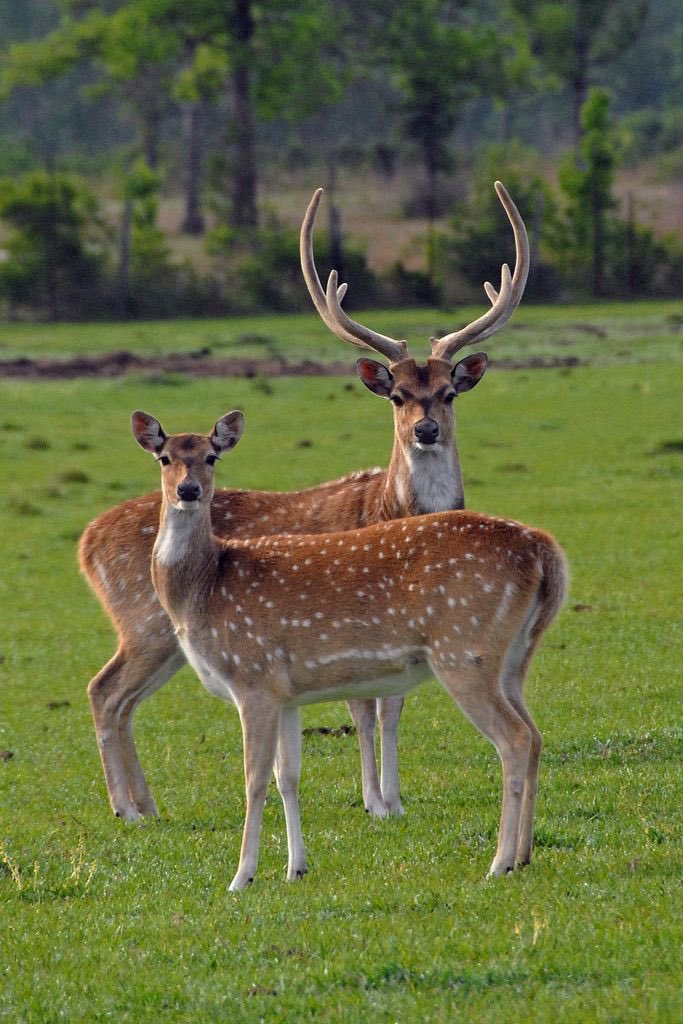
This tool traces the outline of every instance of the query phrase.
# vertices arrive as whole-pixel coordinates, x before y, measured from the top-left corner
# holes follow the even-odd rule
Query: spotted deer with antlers
[[[339,339],[383,355],[390,365],[366,358],[358,359],[357,370],[365,386],[394,405],[394,441],[388,470],[364,470],[303,491],[288,493],[216,489],[211,510],[213,528],[219,536],[246,538],[266,534],[307,534],[353,529],[386,520],[464,507],[462,476],[455,439],[454,398],[476,386],[486,369],[487,355],[478,352],[453,364],[453,358],[463,347],[479,343],[503,327],[522,298],[529,267],[529,247],[523,221],[504,187],[498,181],[495,187],[513,228],[516,251],[514,274],[503,265],[500,290],[484,285],[492,307],[474,322],[432,342],[432,355],[422,364],[410,356],[406,343],[375,332],[350,319],[340,306],[346,286],[339,285],[334,270],[323,290],[313,259],[313,226],[323,190],[317,190],[308,206],[301,228],[301,264],[308,290],[323,321]],[[148,570],[162,502],[159,492],[124,502],[97,517],[84,531],[79,547],[80,567],[118,632],[119,644],[114,656],[89,683],[88,693],[110,801],[116,815],[129,820],[158,813],[135,748],[132,717],[140,702],[161,687],[186,661],[167,615],[156,598]],[[370,814],[401,813],[396,733],[404,698],[391,696],[378,700],[353,701],[349,706],[360,738],[363,802]],[[381,734],[381,780],[377,770],[374,738],[378,714]]]
[[[238,443],[243,429],[243,414],[234,411],[219,419],[210,435],[183,434],[168,436],[155,418],[138,411],[132,417],[134,437],[161,465],[163,505],[150,568],[154,586],[186,657],[208,691],[236,705],[242,724],[247,803],[239,867],[229,888],[242,891],[253,879],[257,868],[260,827],[267,787],[273,768],[284,806],[288,843],[288,878],[292,880],[306,873],[306,855],[301,830],[298,797],[301,757],[300,706],[316,702],[403,694],[434,674],[464,713],[495,746],[503,766],[503,796],[497,850],[489,872],[498,876],[531,859],[534,808],[541,737],[524,703],[523,684],[533,652],[564,601],[568,574],[563,553],[551,535],[515,522],[459,511],[393,520],[346,532],[225,539],[214,534],[210,512],[216,460]]]

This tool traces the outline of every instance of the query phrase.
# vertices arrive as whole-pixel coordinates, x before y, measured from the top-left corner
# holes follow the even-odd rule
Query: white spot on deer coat
[[[496,617],[500,620],[504,618],[508,611],[516,588],[514,584],[509,580],[505,585],[502,598],[496,610]]]

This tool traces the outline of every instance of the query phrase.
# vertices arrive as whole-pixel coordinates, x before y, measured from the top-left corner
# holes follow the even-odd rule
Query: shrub
[[[504,183],[525,221],[535,259],[532,264],[526,294],[532,297],[552,297],[560,287],[558,277],[545,260],[543,254],[555,229],[557,206],[551,190],[537,172],[539,156],[522,145],[491,146],[478,161],[473,173],[474,186],[468,203],[458,208],[458,213],[450,220],[450,232],[442,239],[444,299],[449,304],[463,296],[451,294],[453,273],[475,288],[479,297],[483,282],[489,280],[498,288],[501,264],[506,261],[512,269],[515,261],[514,240],[509,221],[493,187],[494,180],[499,179]]]
[[[435,306],[440,304],[441,296],[440,289],[425,272],[408,270],[401,262],[396,262],[388,272],[380,278],[380,300],[382,304],[391,307],[424,306]]]
[[[267,309],[277,311],[298,311],[310,309],[310,302],[300,269],[299,233],[278,223],[272,217],[267,225],[253,232],[240,232],[233,229],[218,228],[208,234],[207,249],[214,259],[214,274],[232,309],[245,312]],[[341,278],[349,284],[349,297],[355,307],[374,304],[377,294],[376,281],[362,253],[347,246],[344,250],[344,263]],[[316,261],[321,279],[325,283],[330,269],[330,242],[323,231],[315,236]]]
[[[611,225],[609,242],[611,255],[608,282],[610,293],[619,296],[662,296],[679,297],[683,289],[683,248],[672,239],[658,239],[649,229],[616,220]]]
[[[163,233],[157,224],[161,176],[142,160],[138,160],[126,177],[124,185],[124,199],[130,212],[130,263],[127,269],[127,280],[122,283],[126,290],[125,305],[129,314],[139,317],[158,316],[170,316],[178,313],[180,293],[178,268],[170,261],[170,248]]]
[[[95,195],[75,177],[63,174],[34,171],[17,178],[0,180],[0,216],[17,229],[6,243],[7,259],[0,267],[0,289],[8,301],[12,315],[22,306],[29,306],[54,320],[92,315],[98,306],[105,262],[105,235]]]
[[[646,108],[624,116],[619,122],[618,131],[619,146],[625,162],[632,165],[661,154],[669,154],[683,147],[683,106],[674,106],[666,109]]]

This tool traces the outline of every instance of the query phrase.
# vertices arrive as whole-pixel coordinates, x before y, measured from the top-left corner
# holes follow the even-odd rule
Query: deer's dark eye
[[[447,404],[452,404],[456,396],[455,392],[450,394],[446,395],[444,398],[444,403]]]
[[[156,460],[164,466],[170,465],[171,461],[170,457],[166,455],[162,455]]]
[[[206,463],[211,466],[215,465],[218,460],[218,456],[213,454],[209,454],[206,458]]]
[[[391,402],[397,407],[403,407],[404,403],[403,399],[402,399],[396,395],[392,395],[390,398]]]

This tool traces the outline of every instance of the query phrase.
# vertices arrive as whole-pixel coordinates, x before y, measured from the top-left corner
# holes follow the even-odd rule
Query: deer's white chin
[[[441,443],[437,442],[428,445],[420,442],[414,442],[411,447],[414,452],[423,452],[435,454],[441,454],[443,447]]]
[[[200,501],[184,501],[180,500],[174,503],[174,508],[179,511],[192,513],[196,513],[199,509],[201,504]]]

